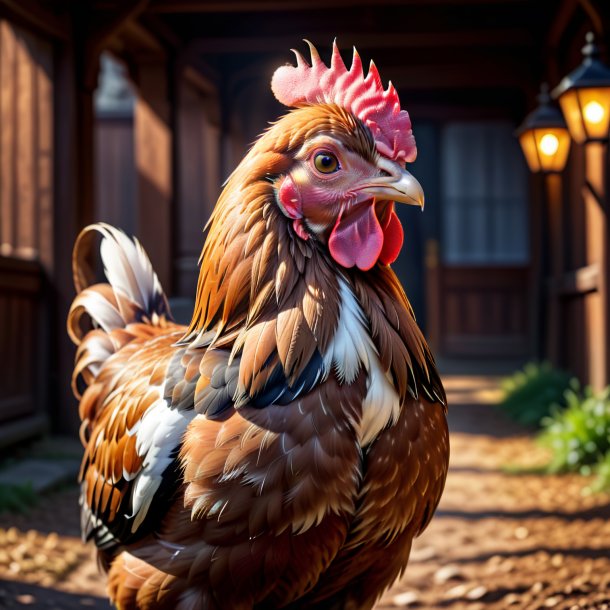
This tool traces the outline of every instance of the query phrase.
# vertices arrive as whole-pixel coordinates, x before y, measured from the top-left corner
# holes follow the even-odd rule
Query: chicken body
[[[85,538],[94,540],[109,574],[109,597],[120,610],[186,610],[302,608],[368,609],[406,566],[413,537],[425,528],[441,496],[447,471],[448,449],[444,392],[431,355],[398,280],[389,266],[379,263],[366,270],[344,266],[345,246],[330,231],[343,221],[349,232],[349,212],[338,212],[332,195],[327,195],[328,205],[315,208],[315,183],[303,174],[310,144],[324,138],[327,157],[337,148],[342,169],[361,162],[359,177],[379,161],[373,137],[353,115],[332,105],[320,104],[294,110],[265,133],[230,178],[214,212],[202,256],[195,311],[189,328],[174,325],[156,276],[139,245],[105,224],[86,228],[75,246],[74,267],[78,295],[69,314],[69,332],[78,346],[74,380],[75,392],[84,387],[80,407],[85,454],[82,469],[82,521]],[[102,233],[101,252],[108,283],[94,284],[86,264],[95,232]],[[369,211],[387,233],[392,226],[393,204],[372,199]],[[302,217],[294,218],[283,194],[288,187],[304,198]],[[93,319],[96,329],[85,331],[81,320]],[[334,182],[335,191],[351,188]]]

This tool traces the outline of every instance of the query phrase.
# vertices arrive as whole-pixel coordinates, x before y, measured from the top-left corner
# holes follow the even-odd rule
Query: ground
[[[495,398],[495,380],[459,376],[446,378],[450,397],[451,465],[446,490],[436,515],[427,531],[416,541],[408,571],[381,599],[376,610],[404,608],[463,610],[610,609],[610,497],[602,495],[582,495],[586,480],[576,476],[544,476],[522,470],[542,464],[547,456],[534,444],[531,434],[506,420],[489,403]],[[109,609],[104,594],[104,578],[98,572],[91,549],[82,545],[78,537],[77,490],[73,486],[48,496],[28,515],[0,515],[0,608],[43,608],[62,610],[77,608]]]

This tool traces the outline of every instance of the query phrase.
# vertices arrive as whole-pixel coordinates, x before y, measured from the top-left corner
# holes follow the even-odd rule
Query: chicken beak
[[[385,159],[381,159],[379,163],[380,169],[384,171],[385,175],[378,178],[373,182],[368,184],[362,190],[379,200],[386,200],[419,206],[423,211],[425,199],[423,190],[419,182],[405,169],[397,163],[391,162]]]

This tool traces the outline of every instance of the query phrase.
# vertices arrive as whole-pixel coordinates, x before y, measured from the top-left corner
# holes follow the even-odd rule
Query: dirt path
[[[610,609],[610,499],[606,496],[582,496],[583,480],[577,477],[549,477],[507,474],[503,468],[508,464],[535,466],[546,458],[523,431],[503,418],[489,406],[463,404],[494,399],[494,383],[457,377],[447,381],[451,402],[450,424],[452,439],[451,469],[444,497],[430,527],[416,542],[407,574],[380,600],[376,610],[404,608],[463,610]],[[109,609],[104,594],[104,578],[99,575],[90,548],[82,546],[78,537],[77,491],[71,488],[47,498],[30,515],[0,517],[0,608],[47,608],[57,610],[77,608]]]
[[[453,404],[450,415],[452,450],[450,471],[445,492],[436,515],[427,531],[416,541],[407,572],[380,600],[376,610],[404,608],[463,610],[610,609],[610,497],[603,495],[582,495],[584,479],[574,476],[543,476],[532,474],[511,475],[506,472],[506,465],[536,466],[545,462],[546,456],[519,427],[505,420],[489,406],[471,406],[456,404],[461,397],[448,384]]]

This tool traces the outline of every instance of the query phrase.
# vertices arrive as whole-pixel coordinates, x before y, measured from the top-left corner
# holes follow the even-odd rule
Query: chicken
[[[281,66],[272,77],[273,94],[291,110],[262,135],[228,180],[213,213],[203,249],[194,312],[188,328],[174,323],[158,280],[140,244],[107,224],[90,225],[76,240],[73,263],[77,294],[69,314],[68,332],[78,347],[72,387],[80,400],[81,434],[85,449],[81,473],[82,534],[97,545],[101,564],[108,570],[109,596],[118,609],[234,610],[288,608],[368,609],[405,568],[413,539],[426,527],[439,501],[446,477],[449,451],[444,391],[432,356],[391,265],[401,249],[404,234],[394,209],[395,201],[424,207],[421,186],[403,167],[417,154],[410,121],[391,85],[384,91],[374,63],[365,78],[357,51],[348,71],[335,44],[329,68],[310,44],[310,63],[297,52],[297,66]],[[89,261],[97,235],[107,283],[97,283]]]

